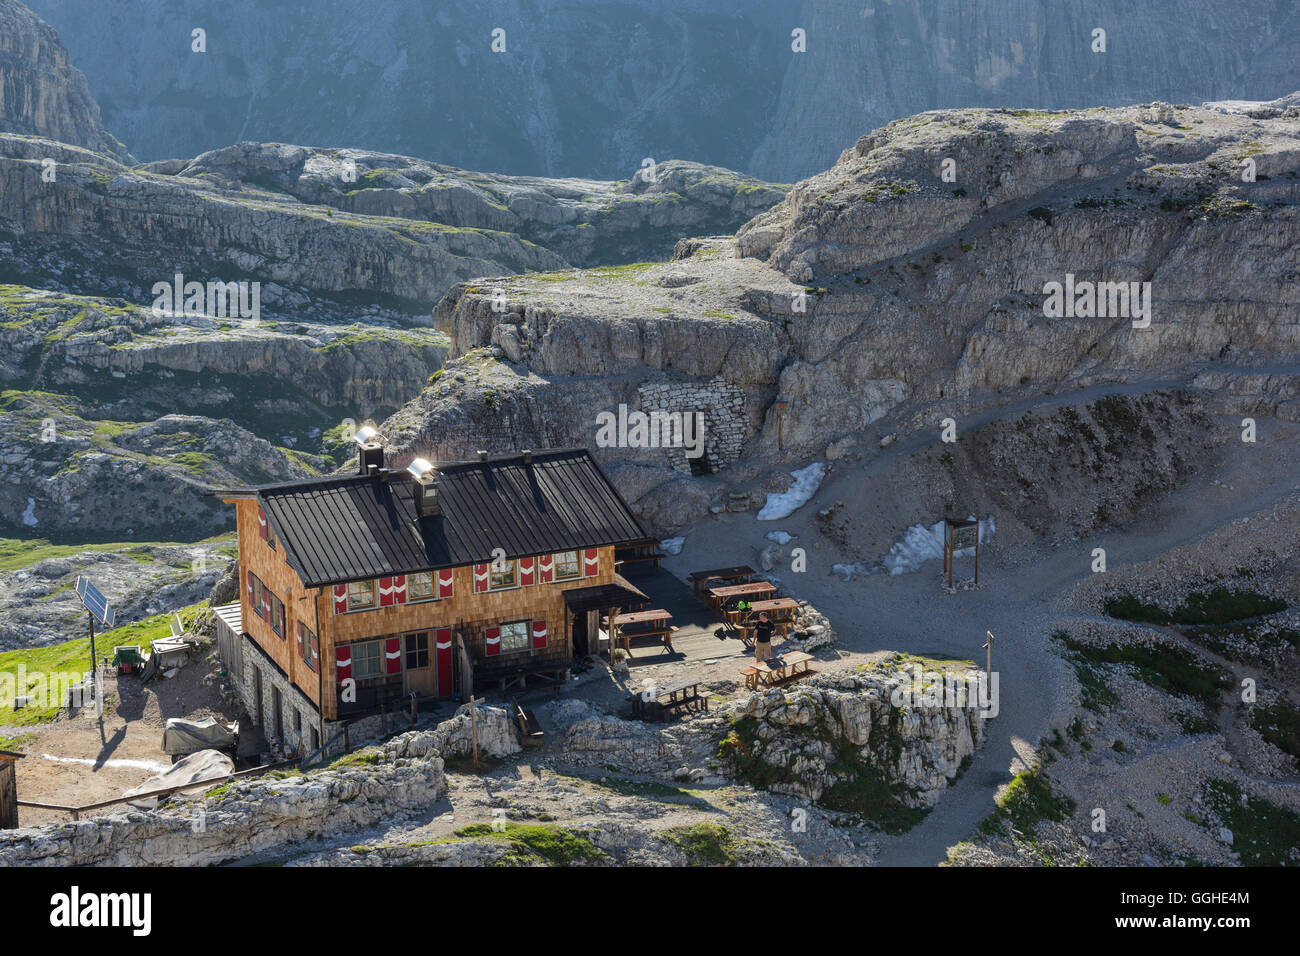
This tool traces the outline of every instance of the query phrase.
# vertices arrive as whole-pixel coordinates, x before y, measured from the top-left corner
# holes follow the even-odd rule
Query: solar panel
[[[115,621],[115,611],[108,604],[106,597],[86,577],[78,576],[75,583],[75,590],[81,601],[90,614],[98,620],[107,628],[113,628]]]

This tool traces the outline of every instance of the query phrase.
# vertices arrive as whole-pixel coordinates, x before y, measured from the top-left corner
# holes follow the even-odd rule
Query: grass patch
[[[1104,609],[1109,616],[1126,620],[1164,625],[1220,625],[1278,612],[1287,609],[1286,601],[1254,592],[1219,586],[1207,593],[1199,592],[1190,593],[1182,604],[1172,610],[1167,611],[1154,604],[1142,602],[1131,594],[1110,597],[1105,602]]]
[[[496,865],[525,866],[541,861],[551,865],[562,866],[599,862],[603,857],[601,851],[586,837],[552,825],[506,823],[503,829],[494,830],[491,823],[470,824],[453,832],[459,837],[505,842],[509,847],[507,852]]]
[[[1077,807],[1076,801],[1066,795],[1056,793],[1041,766],[1036,766],[1017,774],[997,802],[997,809],[980,823],[977,832],[985,836],[1010,835],[1010,831],[1017,831],[1026,842],[1042,855],[1035,838],[1036,827],[1043,821],[1066,821]]]
[[[1267,742],[1300,761],[1300,710],[1282,701],[1267,706],[1257,706],[1253,708],[1250,719],[1251,725]]]
[[[1300,860],[1300,813],[1277,805],[1258,797],[1245,795],[1238,784],[1229,780],[1215,779],[1206,782],[1202,791],[1221,821],[1233,834],[1233,849],[1238,852],[1242,863],[1248,866],[1295,866]]]
[[[738,861],[735,852],[735,842],[728,828],[722,824],[704,822],[668,828],[660,834],[662,839],[681,850],[693,866],[723,866],[736,865]]]
[[[44,677],[47,687],[53,675],[72,674],[74,683],[90,670],[90,641],[87,637],[39,648],[24,648],[0,653],[0,673],[17,676],[20,664],[25,668],[30,689],[38,674]],[[169,611],[96,635],[96,651],[100,658],[111,657],[113,647],[140,644],[142,651],[150,651],[154,639],[170,636],[169,620],[173,612]],[[58,717],[63,701],[58,701],[59,706],[31,706],[15,711],[11,710],[13,702],[7,693],[7,682],[0,682],[6,693],[0,697],[0,710],[3,714],[2,722],[10,725],[26,726],[48,722]],[[207,602],[203,601],[179,611],[183,621],[207,606]],[[24,695],[27,689],[15,688],[19,696]]]
[[[382,751],[376,747],[367,747],[342,756],[328,765],[325,769],[332,770],[370,767],[380,764],[382,757]]]
[[[1138,678],[1149,685],[1165,692],[1198,700],[1209,706],[1218,706],[1221,693],[1233,686],[1231,675],[1215,666],[1201,661],[1191,652],[1175,645],[1159,642],[1149,645],[1124,645],[1113,643],[1103,646],[1086,644],[1066,636],[1060,639],[1078,663],[1089,665],[1119,664],[1131,667]]]

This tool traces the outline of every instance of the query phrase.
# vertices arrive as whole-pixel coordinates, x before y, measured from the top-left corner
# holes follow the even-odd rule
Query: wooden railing
[[[288,768],[298,763],[296,760],[289,760],[236,772],[222,777],[176,785],[148,792],[115,798],[101,802],[74,807],[62,805],[19,800],[16,805],[22,807],[70,813],[74,821],[80,820],[80,815],[119,804],[172,795],[178,792],[202,788],[209,790],[227,782],[248,777],[261,775],[271,771]]]

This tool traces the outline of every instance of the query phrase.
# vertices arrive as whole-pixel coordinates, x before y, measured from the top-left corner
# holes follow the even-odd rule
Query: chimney
[[[480,461],[487,461],[488,457],[488,451],[480,449],[476,452]]]
[[[439,497],[438,480],[439,474],[435,466],[425,459],[416,457],[406,469],[414,480],[416,513],[421,517],[441,515]]]
[[[525,449],[522,453],[524,466],[531,466],[532,462],[532,456],[533,454],[531,449]]]
[[[384,455],[383,450],[384,440],[372,421],[366,421],[353,437],[354,442],[359,446],[359,473],[366,476],[377,477],[384,464]]]

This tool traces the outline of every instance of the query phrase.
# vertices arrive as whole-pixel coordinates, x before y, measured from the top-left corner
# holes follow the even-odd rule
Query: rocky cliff
[[[144,159],[187,156],[244,139],[330,144],[439,158],[462,167],[551,176],[629,177],[645,157],[686,156],[790,183],[823,169],[863,131],[923,110],[980,106],[1060,108],[1131,104],[1157,98],[1180,104],[1227,97],[1273,98],[1300,87],[1300,21],[1289,4],[1260,0],[1225,5],[1196,0],[1094,0],[1081,7],[1046,0],[845,2],[837,0],[564,0],[540,5],[516,0],[488,0],[471,6],[396,0],[376,9],[339,0],[318,0],[309,7],[242,0],[217,5],[201,0],[30,0],[30,5],[60,31],[119,136]],[[192,30],[206,29],[206,53],[192,52]],[[1097,28],[1106,30],[1106,53],[1091,50]],[[505,51],[492,52],[494,27],[505,31]],[[806,53],[792,50],[795,28],[804,29]]]
[[[122,160],[130,160],[127,149],[103,128],[99,108],[92,96],[83,75],[72,66],[55,30],[16,0],[0,0],[0,132],[42,137],[95,150]]]
[[[847,436],[933,428],[1036,395],[1108,384],[1181,383],[1214,390],[1207,397],[1215,410],[1294,416],[1300,328],[1295,321],[1300,240],[1300,109],[1293,98],[1269,104],[1210,104],[1195,108],[1149,107],[1073,112],[939,111],[901,120],[860,139],[831,169],[796,186],[787,198],[728,238],[683,241],[669,264],[509,279],[503,307],[478,286],[458,285],[434,312],[458,356],[437,383],[385,426],[400,446],[457,458],[479,445],[600,444],[598,413],[629,409],[701,413],[710,432],[728,434],[700,463],[661,447],[598,448],[630,499],[642,499],[662,526],[680,525],[704,511],[691,470],[749,477],[767,465],[836,454],[829,446]],[[1051,283],[1074,285],[1070,313],[1051,311]],[[1099,306],[1092,283],[1121,283],[1132,310],[1104,285]]]

